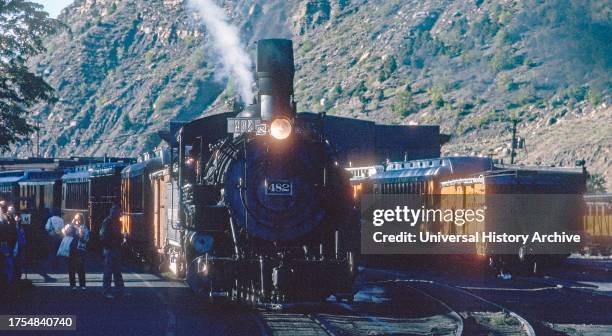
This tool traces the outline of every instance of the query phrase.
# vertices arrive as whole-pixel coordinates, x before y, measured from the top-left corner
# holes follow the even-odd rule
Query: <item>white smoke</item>
[[[239,36],[239,31],[235,26],[231,25],[225,11],[211,0],[188,0],[189,6],[198,11],[211,37],[215,51],[220,55],[220,62],[223,70],[222,77],[235,79],[236,83],[239,87],[241,97],[245,103],[250,104],[254,96],[253,90],[254,82],[254,78],[251,71],[252,65],[251,59],[242,46]]]

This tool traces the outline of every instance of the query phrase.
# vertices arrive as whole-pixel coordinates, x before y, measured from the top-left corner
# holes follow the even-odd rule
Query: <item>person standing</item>
[[[58,265],[58,259],[56,254],[61,242],[62,238],[62,230],[64,226],[64,221],[59,215],[59,211],[54,210],[53,214],[47,221],[45,227],[46,232],[49,236],[48,245],[48,257],[47,264],[50,269],[57,269]]]
[[[22,226],[21,217],[15,213],[14,209],[9,208],[9,215],[12,220],[8,222],[15,226],[15,231],[17,234],[17,238],[15,246],[13,251],[14,259],[14,264],[15,270],[14,272],[15,280],[20,280],[23,274],[25,268],[26,258],[25,260],[26,249],[25,251],[26,243],[26,236],[25,231]]]
[[[70,224],[68,224],[62,229],[62,233],[66,236],[72,237],[73,239],[70,245],[70,252],[68,258],[68,267],[70,286],[73,290],[77,290],[76,283],[76,273],[78,273],[79,285],[83,291],[86,289],[85,262],[87,243],[89,236],[89,231],[87,227],[83,222],[83,216],[79,213],[77,213]]]
[[[0,204],[0,294],[9,287],[11,286],[14,278],[14,251],[17,244],[18,236],[15,226],[10,225],[4,212]]]
[[[114,279],[116,293],[119,297],[124,295],[124,284],[121,271],[121,247],[123,243],[123,237],[121,232],[120,209],[117,204],[113,204],[110,210],[109,216],[104,219],[101,225],[100,232],[100,239],[103,249],[104,262],[103,285],[103,295],[111,300],[114,296],[111,290],[111,281]]]

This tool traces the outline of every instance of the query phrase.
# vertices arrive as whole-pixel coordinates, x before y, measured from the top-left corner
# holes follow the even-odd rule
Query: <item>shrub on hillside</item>
[[[400,116],[405,117],[417,112],[419,108],[413,100],[413,96],[411,91],[402,90],[396,94],[393,101],[392,107],[392,111]]]
[[[444,106],[445,102],[443,96],[443,92],[442,88],[438,86],[430,87],[427,91],[433,106],[436,108],[440,108]]]
[[[489,64],[491,68],[494,72],[499,72],[503,70],[509,70],[513,69],[519,65],[523,63],[523,57],[519,56],[515,56],[511,48],[507,47],[502,47],[497,50],[491,59]]]
[[[592,106],[596,106],[600,104],[602,101],[602,95],[593,89],[588,90],[587,99]]]

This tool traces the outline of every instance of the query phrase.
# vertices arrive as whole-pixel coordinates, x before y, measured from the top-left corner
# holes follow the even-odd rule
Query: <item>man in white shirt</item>
[[[62,228],[64,227],[64,223],[63,219],[59,216],[59,212],[55,209],[53,214],[47,221],[45,228],[46,232],[49,234],[50,238],[49,237],[48,266],[52,269],[58,269],[58,260],[56,255],[60,244],[63,237],[62,232]]]
[[[45,228],[49,235],[53,237],[54,236],[61,236],[62,232],[61,231],[64,226],[64,222],[63,219],[56,214],[55,214],[49,218],[46,224]]]

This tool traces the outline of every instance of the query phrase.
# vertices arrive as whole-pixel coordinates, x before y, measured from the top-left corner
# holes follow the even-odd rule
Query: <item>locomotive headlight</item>
[[[271,123],[270,130],[270,134],[275,138],[279,140],[283,140],[287,138],[288,138],[292,131],[292,126],[289,120],[282,118],[280,119],[276,119]]]

